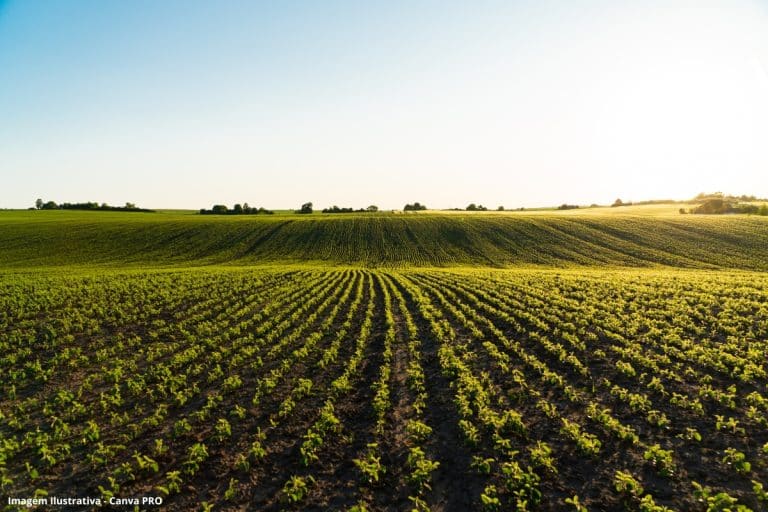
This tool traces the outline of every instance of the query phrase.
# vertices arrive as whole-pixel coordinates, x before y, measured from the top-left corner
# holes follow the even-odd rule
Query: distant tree
[[[370,205],[365,209],[369,212],[378,212],[379,210],[378,206],[374,205]]]
[[[36,209],[41,210],[44,204],[44,203],[42,199],[40,198],[38,198],[35,203],[35,205]]]
[[[504,211],[505,209],[505,207],[503,206],[498,206],[497,209],[497,211]]]
[[[692,213],[701,214],[722,214],[729,210],[730,210],[730,205],[721,199],[709,199],[699,206],[692,210]]]
[[[715,198],[708,199],[698,206],[690,210],[692,214],[715,214],[738,213],[757,213],[757,207],[751,205],[735,206],[721,197],[713,197]]]
[[[624,205],[624,202],[619,198],[617,198],[611,206],[614,207],[619,207]]]
[[[759,210],[758,214],[762,216],[768,216],[768,204],[764,203],[763,203]]]
[[[406,204],[403,209],[405,211],[415,211],[426,210],[428,206],[420,204],[419,202],[416,202],[412,204]]]
[[[52,201],[48,201],[40,206],[40,209],[52,209],[75,210],[102,211],[120,211],[143,212],[154,212],[153,210],[145,209],[137,207],[136,204],[127,201],[124,206],[111,206],[106,203],[89,202],[75,203],[63,202],[65,203],[58,204]]]
[[[215,205],[209,210],[202,208],[199,210],[199,214],[204,215],[244,215],[267,214],[273,214],[274,212],[261,207],[258,208],[254,207],[250,207],[247,202],[242,205],[238,203],[234,205],[232,209],[228,209],[226,205]]]
[[[738,204],[733,207],[733,213],[746,214],[759,214],[759,209],[756,205],[750,204]]]
[[[685,209],[686,208],[680,208],[679,211],[680,214],[685,214],[687,213]]]
[[[359,212],[361,213],[369,210],[360,209],[356,210],[351,207],[339,207],[336,205],[331,206],[333,207],[323,209],[321,213],[330,213],[334,214],[345,213],[350,213]]]
[[[695,202],[701,202],[706,201],[712,199],[718,199],[727,200],[731,199],[734,200],[738,200],[738,198],[727,196],[721,192],[717,192],[709,193],[703,192],[699,193],[693,200]]]
[[[558,210],[564,210],[577,209],[580,207],[577,205],[570,205],[565,203],[557,207]]]
[[[313,211],[313,203],[311,202],[307,202],[302,205],[300,210],[295,213],[306,214],[311,214]]]
[[[464,209],[467,211],[477,211],[478,209],[477,205],[475,203],[471,203]]]

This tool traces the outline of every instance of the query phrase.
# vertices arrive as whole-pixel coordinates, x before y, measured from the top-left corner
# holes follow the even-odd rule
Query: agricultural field
[[[0,484],[0,512],[768,512],[768,0],[647,2],[427,1],[375,2],[0,0]]]
[[[482,267],[538,266],[557,267],[663,267],[768,271],[768,217],[685,215],[661,209],[657,204],[643,207],[589,209],[564,212],[389,213],[341,215],[210,216],[176,212],[144,213],[69,211],[0,211],[0,269],[113,266],[140,268],[166,266],[297,264],[313,263],[324,266],[351,265],[370,268],[389,267],[477,266]]]
[[[319,267],[305,264],[152,268],[66,267],[53,251],[40,268],[7,266],[0,276],[0,471],[3,496],[161,497],[164,505],[149,510],[574,510],[638,510],[649,511],[766,510],[768,502],[768,276],[743,269],[616,268],[605,265],[598,251],[591,265],[577,268],[449,268],[361,265]],[[742,268],[765,267],[762,230],[743,248],[738,240],[757,220],[740,220],[710,245],[685,255],[694,267],[714,266],[750,252]],[[684,228],[674,219],[668,230],[636,234],[668,241],[683,232],[704,238],[710,221]],[[639,220],[622,218],[593,229],[606,233]],[[626,255],[640,262],[653,259],[630,249],[641,242],[628,237]],[[42,239],[85,236],[77,229],[57,234],[40,229]],[[591,249],[572,243],[559,249],[586,256]],[[488,229],[486,219],[465,229]],[[724,255],[710,249],[719,245],[733,249]],[[0,231],[20,229],[7,222]]]

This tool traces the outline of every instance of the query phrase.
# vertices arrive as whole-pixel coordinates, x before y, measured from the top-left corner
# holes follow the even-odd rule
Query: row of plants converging
[[[666,271],[532,271],[341,270],[252,268],[53,275],[10,274],[0,277],[0,480],[3,494],[18,496],[163,496],[167,510],[216,510],[246,506],[274,510],[315,507],[348,510],[514,509],[759,510],[768,506],[768,295],[766,278],[757,274]]]

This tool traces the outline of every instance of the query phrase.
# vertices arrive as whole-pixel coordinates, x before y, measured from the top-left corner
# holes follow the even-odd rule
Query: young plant
[[[238,491],[238,487],[239,483],[237,479],[231,478],[227,489],[224,494],[224,501],[233,501],[237,495]]]
[[[377,443],[371,443],[367,445],[369,449],[364,459],[353,459],[353,463],[356,465],[363,475],[364,480],[370,485],[378,483],[382,474],[386,471],[381,462],[381,458],[375,455],[378,445]]]
[[[217,422],[215,428],[214,440],[221,442],[231,437],[232,433],[231,426],[229,422],[224,418],[220,418]]]
[[[574,495],[573,497],[564,499],[565,503],[571,505],[575,512],[589,512],[586,506],[582,504],[578,495]]]
[[[532,463],[535,467],[539,467],[553,474],[557,474],[557,471],[554,460],[552,456],[552,450],[546,442],[537,441],[536,446],[529,448]]]
[[[644,459],[651,462],[661,476],[672,476],[675,470],[675,466],[673,458],[672,451],[662,449],[659,444],[654,444],[644,452]]]
[[[501,501],[498,496],[498,491],[494,485],[487,485],[480,496],[483,510],[488,511],[496,511],[501,510]]]
[[[305,478],[294,475],[286,482],[282,490],[283,499],[290,503],[299,503],[306,497],[309,492],[309,486],[315,482],[314,478],[311,475]]]
[[[617,492],[639,500],[644,491],[643,486],[635,479],[631,473],[622,471],[616,471],[614,478],[614,486]]]
[[[725,455],[722,461],[725,465],[731,466],[740,474],[748,474],[751,470],[751,463],[746,460],[746,456],[744,453],[732,448],[727,448],[725,451]]]
[[[202,464],[208,457],[208,452],[205,444],[200,443],[196,443],[189,448],[187,460],[183,463],[184,471],[187,474],[191,476],[198,472],[201,463]]]

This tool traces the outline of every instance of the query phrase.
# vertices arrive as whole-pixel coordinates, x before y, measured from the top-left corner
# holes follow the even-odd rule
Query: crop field
[[[372,268],[365,266],[323,268],[307,265],[133,269],[6,270],[0,276],[0,472],[3,496],[162,497],[162,510],[575,510],[766,510],[768,499],[768,275],[741,270],[621,269],[599,267],[599,260],[591,268]],[[746,267],[766,265],[754,249]],[[715,244],[739,246],[724,235]],[[671,234],[643,234],[672,240]],[[752,244],[765,243],[764,231]],[[588,248],[570,246],[586,256]]]
[[[212,218],[208,216],[173,213],[156,214],[62,211],[0,212],[0,268],[13,269],[48,266],[129,266],[133,267],[222,265],[305,264],[311,262],[325,266],[352,265],[364,267],[463,266],[501,267],[516,266],[582,267],[673,267],[710,269],[723,268],[768,271],[768,217],[683,215],[677,213],[648,216],[639,206],[633,215],[615,213],[615,209],[558,214],[552,212],[467,214],[459,213],[376,214],[344,216],[295,214]]]

